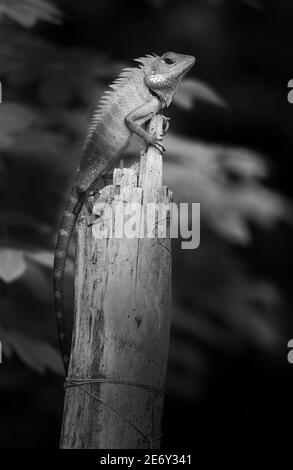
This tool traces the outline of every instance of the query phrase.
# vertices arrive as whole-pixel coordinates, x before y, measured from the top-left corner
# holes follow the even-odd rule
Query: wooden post
[[[163,210],[173,197],[166,187],[162,187],[162,155],[151,146],[147,152],[142,152],[140,168],[138,173],[138,165],[114,171],[113,185],[105,187],[100,193],[93,210],[95,215],[89,217],[85,208],[80,215],[77,227],[77,249],[75,283],[75,316],[69,374],[73,381],[67,381],[61,441],[61,448],[112,449],[159,448],[160,444],[163,395],[168,356],[171,304],[171,254],[168,218]],[[128,203],[138,203],[139,213],[137,227],[142,230],[147,219],[155,232],[154,238],[117,238],[96,238],[100,229],[109,226],[109,221],[113,222],[111,234],[115,233],[115,223],[121,216],[121,208],[128,208]],[[162,116],[153,117],[150,127],[152,134],[157,135],[162,131]],[[150,210],[145,214],[147,203],[164,204],[155,211]],[[157,231],[167,225],[167,237]],[[120,204],[120,209],[112,216],[111,211]],[[100,206],[107,201],[108,206]],[[156,214],[156,221],[151,219]]]

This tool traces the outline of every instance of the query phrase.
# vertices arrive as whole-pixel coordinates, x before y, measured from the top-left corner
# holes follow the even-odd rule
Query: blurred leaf
[[[37,341],[28,337],[21,333],[13,330],[8,330],[4,332],[5,339],[9,344],[11,348],[19,357],[23,363],[40,374],[44,374],[46,370],[50,370],[58,374],[62,374],[64,373],[62,361],[59,353],[50,345],[42,341]]]
[[[57,350],[47,343],[42,342],[40,346],[41,353],[43,356],[43,361],[44,367],[60,375],[64,375],[64,368],[62,359],[60,354]]]
[[[37,252],[25,252],[25,256],[29,259],[42,266],[48,268],[53,269],[54,255],[54,251],[39,251]],[[72,240],[72,244],[69,246],[66,263],[65,272],[66,274],[71,275],[74,273],[74,269],[75,249],[74,240]]]
[[[34,261],[42,266],[47,267],[52,269],[53,268],[54,254],[53,252],[44,251],[41,251],[37,252],[33,252],[29,253],[29,252],[26,253],[26,257]]]
[[[201,206],[201,218],[217,233],[232,243],[247,244],[251,241],[251,229],[249,225],[251,221],[266,228],[282,221],[292,224],[293,220],[293,209],[291,204],[283,197],[276,192],[265,186],[262,180],[269,172],[263,156],[247,149],[210,145],[186,139],[170,134],[166,139],[166,146],[168,153],[168,159],[165,165],[165,178],[168,185],[174,192],[174,196],[177,201],[188,202],[199,202]]]
[[[60,23],[60,12],[57,8],[47,1],[43,0],[0,0],[0,20],[4,15],[15,21],[21,25],[25,27],[30,27],[34,26],[37,21],[41,20],[53,23]]]
[[[52,277],[50,275],[49,277],[42,267],[34,262],[27,260],[27,266],[25,274],[22,278],[22,283],[30,290],[34,297],[44,302],[50,303],[52,294],[52,290],[50,280],[47,279]]]
[[[256,223],[265,227],[269,227],[282,220],[292,224],[293,218],[292,204],[276,192],[257,184],[248,184],[231,191],[231,196],[234,208],[241,215],[245,218],[252,220]]]
[[[174,97],[173,101],[177,106],[182,108],[186,110],[191,110],[194,106],[194,102],[198,100],[222,107],[227,109],[228,105],[227,102],[222,98],[208,85],[203,82],[196,80],[191,78],[183,80],[179,89]]]
[[[224,210],[216,216],[209,220],[213,229],[224,238],[229,242],[241,244],[246,245],[251,242],[251,235],[250,230],[244,218],[239,214],[235,211],[229,212]]]
[[[249,149],[239,147],[231,148],[223,148],[222,156],[219,151],[218,155],[219,163],[223,165],[224,169],[230,172],[234,175],[240,177],[243,179],[258,179],[267,177],[269,174],[268,164],[265,157]]]
[[[21,277],[24,273],[26,269],[26,264],[23,253],[22,251],[6,249],[0,249],[0,279],[4,280],[5,283],[10,283]]]
[[[24,106],[14,103],[2,103],[0,107],[0,148],[5,148],[10,146],[13,142],[12,136],[14,136],[19,133],[29,128],[36,119],[32,111],[28,108]]]

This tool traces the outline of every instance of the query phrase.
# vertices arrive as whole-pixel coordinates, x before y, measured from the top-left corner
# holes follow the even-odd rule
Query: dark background
[[[195,0],[191,1],[155,0],[136,1],[100,0],[61,0],[50,3],[39,0],[0,0],[0,74],[3,102],[0,106],[0,337],[3,349],[3,362],[0,366],[0,448],[58,448],[63,400],[62,365],[58,349],[52,301],[52,267],[55,238],[61,212],[78,163],[79,153],[96,100],[123,66],[129,66],[132,59],[153,52],[160,54],[169,50],[195,55],[197,62],[167,115],[171,116],[171,127],[166,139],[165,182],[174,192],[176,201],[201,203],[201,245],[196,251],[181,250],[179,242],[173,243],[173,319],[162,447],[195,449],[203,444],[241,442],[247,450],[261,441],[274,441],[287,435],[287,425],[292,419],[292,386],[293,370],[287,360],[289,338],[293,338],[291,273],[292,265],[292,133],[293,107],[287,100],[289,79],[293,78],[292,55],[293,2],[289,0]],[[74,246],[71,247],[66,283],[67,323],[71,318]],[[138,151],[131,147],[126,156],[132,157]]]

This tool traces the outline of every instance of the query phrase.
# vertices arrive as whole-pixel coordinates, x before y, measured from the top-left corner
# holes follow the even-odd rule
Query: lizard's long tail
[[[79,196],[76,189],[76,185],[74,185],[67,203],[63,216],[60,228],[58,234],[54,262],[54,294],[55,308],[59,341],[66,373],[68,368],[69,358],[69,352],[67,340],[65,332],[64,307],[64,297],[63,293],[64,285],[64,276],[67,253],[71,237],[74,229],[78,214],[80,212],[83,202],[83,198]]]

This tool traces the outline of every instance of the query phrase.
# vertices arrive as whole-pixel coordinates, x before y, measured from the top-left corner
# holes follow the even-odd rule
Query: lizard
[[[92,118],[81,153],[80,163],[72,189],[64,211],[60,227],[58,232],[54,260],[54,300],[58,334],[65,371],[67,374],[69,359],[65,330],[63,288],[65,267],[68,248],[78,215],[89,193],[95,190],[98,179],[109,172],[127,146],[132,134],[138,135],[148,145],[154,146],[161,154],[165,150],[160,141],[162,137],[156,138],[149,135],[144,126],[152,117],[170,105],[173,97],[178,89],[183,78],[193,65],[196,60],[193,56],[167,52],[160,56],[152,54],[134,60],[140,64],[136,67],[123,69],[99,102]],[[169,119],[164,117],[167,129]]]

